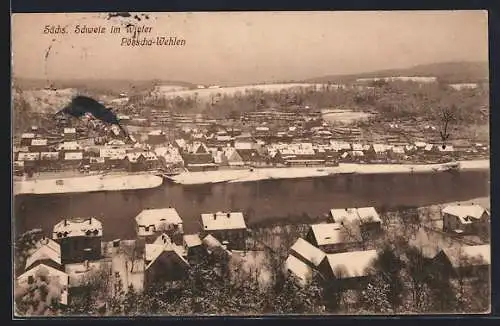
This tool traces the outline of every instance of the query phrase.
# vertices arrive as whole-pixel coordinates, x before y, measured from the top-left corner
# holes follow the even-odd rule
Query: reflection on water
[[[65,195],[25,195],[15,198],[15,209],[16,234],[38,226],[50,234],[53,225],[63,218],[93,216],[102,219],[104,230],[104,237],[109,240],[116,238],[133,238],[135,234],[134,217],[144,208],[175,207],[183,219],[187,233],[199,231],[199,217],[202,212],[211,212],[229,210],[243,211],[249,224],[290,216],[322,216],[332,208],[371,206],[387,208],[401,206],[421,206],[438,203],[469,199],[489,195],[489,173],[473,171],[456,174],[445,172],[438,174],[418,174],[338,175],[320,178],[271,180],[241,183],[224,183],[186,186],[167,183],[157,189]]]

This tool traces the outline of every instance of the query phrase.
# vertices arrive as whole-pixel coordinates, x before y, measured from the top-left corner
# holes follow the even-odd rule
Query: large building
[[[103,230],[101,222],[95,218],[90,217],[88,218],[79,218],[65,219],[56,224],[53,229],[53,240],[59,243],[61,250],[61,258],[62,264],[81,262],[88,260],[96,260],[101,258],[101,245],[103,233]]]
[[[243,250],[246,246],[247,229],[243,214],[240,212],[218,212],[214,213],[209,213],[201,214],[201,218],[203,231],[204,234],[210,234],[223,243],[227,242],[228,249],[238,249]]]

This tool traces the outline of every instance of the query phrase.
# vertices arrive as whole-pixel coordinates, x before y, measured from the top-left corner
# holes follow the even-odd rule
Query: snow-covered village
[[[226,30],[226,41],[242,45],[222,66],[217,52],[204,48],[207,62],[196,61],[197,50],[187,32],[185,45],[167,50],[158,60],[153,49],[149,61],[126,55],[128,60],[101,64],[69,52],[56,52],[64,43],[47,39],[43,47],[31,44],[29,35],[18,32],[26,25],[41,23],[52,16],[17,15],[14,20],[12,160],[13,198],[13,310],[15,316],[152,316],[307,314],[320,315],[380,315],[465,313],[488,313],[491,307],[489,91],[487,46],[478,35],[475,48],[468,44],[472,41],[446,38],[461,18],[481,28],[484,17],[472,11],[418,17],[404,12],[407,22],[419,27],[421,19],[437,25],[433,32],[412,29],[412,33],[434,38],[443,47],[442,56],[418,60],[420,38],[402,39],[416,54],[397,65],[368,62],[355,69],[324,57],[327,46],[312,50],[314,41],[302,40],[289,50],[297,53],[300,63],[274,45],[268,50],[284,62],[271,61]],[[294,13],[275,16],[241,13],[243,24],[231,18],[223,25],[254,37],[263,33],[262,26],[295,26],[298,18]],[[342,35],[324,30],[336,17],[357,15],[341,12],[326,15],[310,13],[311,27],[295,31],[307,35],[323,34],[334,43]],[[71,24],[84,18],[114,26],[134,18],[83,14],[60,16],[61,24]],[[136,64],[149,74],[124,75],[116,71]],[[395,14],[386,13],[382,22],[373,16],[373,25],[392,26]],[[52,57],[68,60],[76,70],[61,69]],[[99,56],[105,56],[100,39],[88,41]],[[110,36],[107,47],[116,53],[126,51]],[[223,14],[197,13],[193,20],[213,19]],[[174,13],[171,23],[181,29],[183,13]],[[341,56],[365,58],[356,47]],[[394,50],[378,49],[380,58],[397,53],[397,45]],[[150,32],[166,24],[160,13]],[[255,59],[258,70],[240,68]],[[380,39],[378,29],[371,30],[372,39]]]

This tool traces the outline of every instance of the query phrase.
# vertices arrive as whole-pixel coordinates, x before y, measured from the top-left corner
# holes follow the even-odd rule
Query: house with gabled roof
[[[341,252],[358,245],[362,240],[358,230],[352,231],[346,224],[345,226],[339,223],[321,223],[311,225],[309,230],[306,236],[306,240],[326,253],[332,253]]]
[[[187,272],[190,266],[188,261],[184,258],[185,254],[182,247],[177,245],[165,234],[161,234],[154,242],[145,246],[145,261],[146,265],[145,270],[145,281],[148,285],[159,282],[172,282],[181,280],[187,277]]]
[[[452,247],[444,248],[432,259],[432,263],[437,267],[436,269],[444,273],[448,273],[452,276],[458,277],[461,276],[467,276],[474,275],[475,272],[481,271],[488,272],[491,264],[491,251],[489,243],[482,245],[465,245],[457,247]]]
[[[293,256],[312,268],[317,268],[325,257],[325,253],[320,249],[309,242],[301,238],[299,238],[290,249],[290,256]]]
[[[236,249],[243,250],[246,248],[247,228],[245,220],[242,212],[217,212],[215,213],[207,213],[201,214],[202,232],[204,234],[211,234],[216,238],[223,243],[227,243],[227,247],[230,249]]]
[[[379,215],[374,207],[362,207],[360,208],[353,208],[331,209],[329,215],[331,219],[334,223],[339,223],[343,225],[359,225],[359,230],[362,235],[368,235],[368,233],[376,233],[381,231],[381,227],[382,221]]]
[[[187,257],[189,258],[193,257],[202,256],[206,254],[207,252],[199,235],[200,234],[188,234],[183,236],[183,244],[185,249],[187,253]]]
[[[145,209],[138,214],[135,218],[136,224],[137,235],[146,239],[146,242],[152,242],[160,233],[166,233],[175,243],[179,244],[182,242],[183,228],[183,222],[176,209],[169,207],[171,208],[151,209]]]
[[[64,219],[54,226],[52,239],[61,245],[61,260],[63,264],[75,262],[81,262],[87,260],[96,260],[101,258],[102,254],[101,250],[103,230],[101,222],[92,216],[88,218],[78,218]]]
[[[45,238],[41,239],[37,245],[38,248],[26,259],[25,270],[28,270],[40,264],[44,264],[53,268],[61,270],[63,269],[61,257],[61,248],[59,244],[53,240],[49,238]]]
[[[466,205],[460,204],[448,205],[442,209],[443,225],[443,231],[458,234],[478,234],[482,233],[486,235],[489,231],[490,225],[490,212],[482,206],[475,204]]]
[[[372,267],[378,255],[376,250],[367,250],[363,251],[354,251],[331,254],[327,254],[325,258],[320,265],[319,269],[322,276],[326,279],[330,279],[342,283],[344,287],[351,288],[363,286],[369,276],[373,275],[375,271]]]

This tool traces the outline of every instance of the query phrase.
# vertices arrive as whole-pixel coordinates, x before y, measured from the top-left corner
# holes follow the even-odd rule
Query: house
[[[81,165],[83,158],[83,153],[81,152],[66,152],[68,153],[64,153],[64,159],[63,163],[67,168],[71,168],[75,169],[79,167]]]
[[[393,146],[392,149],[389,154],[392,159],[399,160],[404,159],[406,155],[405,148],[404,146]]]
[[[449,205],[442,209],[443,225],[443,231],[461,234],[488,234],[490,226],[490,212],[481,206],[476,204],[465,205],[458,204],[454,205]]]
[[[146,265],[145,270],[145,283],[149,285],[156,283],[180,281],[188,275],[189,264],[183,256],[183,252],[165,235],[161,235],[154,243],[145,245],[145,261]]]
[[[80,262],[75,262],[64,264],[65,272],[69,277],[68,290],[70,299],[84,293],[88,293],[88,288],[92,286],[92,280],[98,279],[102,277],[108,277],[112,272],[112,260],[108,259],[100,259],[102,260],[91,261],[87,260]],[[102,298],[93,297],[93,299],[97,305],[102,304]]]
[[[465,245],[458,247],[443,248],[433,259],[433,263],[437,268],[437,270],[448,273],[453,276],[465,276],[474,275],[474,272],[480,271],[484,271],[489,273],[489,269],[491,264],[491,251],[489,243],[484,245]]]
[[[106,165],[105,159],[101,157],[90,157],[89,160],[90,169],[94,171],[100,171],[105,169]]]
[[[154,151],[158,158],[159,162],[168,167],[180,167],[184,166],[184,162],[178,148],[170,144],[168,146],[164,147],[157,147]]]
[[[212,234],[217,239],[223,243],[227,242],[229,250],[236,249],[242,250],[246,248],[246,243],[247,229],[243,214],[240,212],[217,212],[215,213],[209,213],[201,214],[202,229],[204,234]]]
[[[206,254],[207,252],[205,248],[199,235],[200,234],[189,234],[183,236],[183,244],[186,249],[188,258],[202,256]]]
[[[63,305],[68,305],[68,296],[69,278],[68,274],[63,271],[41,263],[42,264],[35,265],[29,269],[17,278],[17,285],[24,288],[28,288],[36,282],[37,278],[41,278],[45,279],[50,283],[55,284],[59,284],[60,294],[59,303]]]
[[[175,208],[163,208],[161,209],[145,209],[135,217],[137,234],[140,237],[144,237],[148,243],[160,233],[166,233],[176,244],[180,244],[182,242],[183,228],[183,223],[181,218]]]
[[[358,232],[351,234],[347,231],[351,230],[339,223],[324,223],[320,224],[312,224],[306,236],[306,240],[326,253],[332,253],[341,252],[346,250],[360,242]]]
[[[81,262],[87,260],[96,260],[101,258],[101,244],[103,231],[101,222],[95,218],[92,217],[88,218],[81,218],[65,219],[54,225],[52,238],[61,246],[61,260],[62,264],[77,262]]]
[[[366,153],[366,154],[370,159],[375,160],[386,160],[388,157],[388,152],[391,148],[391,147],[384,144],[372,144],[370,148]]]
[[[99,150],[99,157],[101,157],[105,159],[105,163],[107,168],[119,167],[123,165],[123,161],[126,157],[127,153],[126,149],[117,147],[101,147]]]
[[[296,280],[298,285],[304,286],[308,284],[312,280],[313,276],[313,269],[308,265],[302,261],[295,257],[291,255],[289,255],[285,262],[285,266],[284,267],[286,272]]]
[[[359,225],[360,235],[364,236],[370,234],[376,233],[381,231],[381,227],[382,221],[379,215],[376,211],[374,207],[363,207],[361,208],[354,208],[332,209],[330,211],[330,217],[334,223],[339,223],[345,226],[350,225],[350,226]]]
[[[367,277],[374,273],[372,266],[378,255],[376,250],[368,250],[364,251],[355,251],[331,254],[327,254],[325,258],[320,265],[319,269],[322,276],[326,279],[331,279],[341,283],[344,288],[355,288],[362,287],[367,279]]]
[[[256,149],[236,149],[236,152],[240,157],[245,165],[250,166],[262,166],[266,164],[265,160]]]
[[[63,133],[63,137],[64,141],[69,141],[67,142],[76,141],[77,137],[77,133],[75,128],[64,128]]]
[[[361,207],[357,209],[357,213],[360,219],[361,228],[362,234],[371,233],[376,233],[381,231],[382,220],[377,212],[374,207]]]
[[[82,146],[75,141],[65,141],[57,146],[57,151],[60,151],[64,153],[69,152],[82,152],[83,150]]]
[[[124,167],[129,171],[145,171],[155,169],[159,167],[159,162],[158,158],[155,153],[148,151],[143,152],[135,152],[127,153],[124,159]]]
[[[34,137],[37,136],[33,133],[24,133],[21,135],[20,146],[31,146],[32,140],[36,138]]]
[[[46,139],[32,139],[29,149],[32,152],[43,152],[48,151],[48,140]]]
[[[217,168],[217,166],[214,162],[213,156],[204,143],[198,142],[194,142],[194,143],[186,145],[185,149],[181,153],[184,163],[186,167],[189,171],[200,171],[213,170]]]
[[[40,160],[39,165],[41,169],[55,169],[60,168],[60,156],[59,152],[41,152],[40,155]]]
[[[57,269],[62,270],[61,252],[61,248],[59,244],[53,240],[49,238],[44,238],[37,244],[38,248],[26,259],[25,270],[28,270],[40,264],[44,264],[53,268]]]
[[[227,256],[231,256],[232,255],[231,251],[227,249],[227,246],[223,244],[211,234],[207,234],[202,240],[202,243],[208,253],[211,255],[215,253],[223,253]]]
[[[223,151],[225,158],[226,156],[228,166],[233,167],[237,167],[244,166],[245,162],[244,163],[243,159],[239,153],[235,148],[231,147],[226,147],[222,149],[222,153]]]
[[[37,168],[39,164],[40,157],[40,153],[36,152],[19,152],[17,160],[23,162],[25,171]]]
[[[309,242],[301,238],[299,238],[290,249],[290,255],[293,256],[312,268],[317,268],[323,260],[326,254],[320,249]]]

